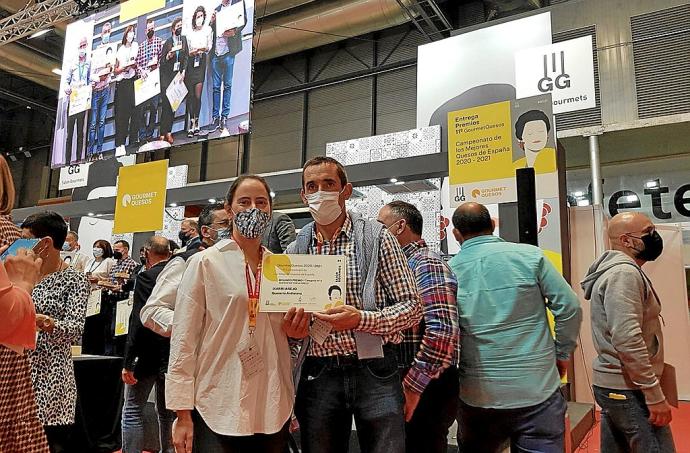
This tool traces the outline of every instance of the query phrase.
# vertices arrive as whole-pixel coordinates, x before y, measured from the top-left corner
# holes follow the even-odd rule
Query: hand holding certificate
[[[347,257],[339,255],[286,255],[277,254],[265,256],[263,263],[263,275],[260,293],[260,312],[286,312],[291,308],[302,308],[306,312],[319,312],[332,309],[345,307],[344,298],[346,287],[346,271]]]

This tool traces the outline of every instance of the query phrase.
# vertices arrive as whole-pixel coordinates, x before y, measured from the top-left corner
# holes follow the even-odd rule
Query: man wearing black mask
[[[150,73],[156,70],[160,62],[163,44],[163,40],[155,35],[155,23],[152,19],[148,19],[146,25],[146,33],[147,39],[139,44],[138,53],[136,58],[137,70],[137,74],[140,79],[146,79]],[[139,133],[139,141],[147,141],[153,138],[154,131],[161,94],[157,95],[141,104],[137,108],[141,127]]]
[[[598,355],[593,363],[593,389],[597,403],[602,407],[601,428],[601,451],[649,452],[653,451],[668,453],[675,451],[672,435],[669,425],[672,418],[671,409],[660,383],[664,367],[664,344],[660,319],[661,305],[651,281],[641,268],[646,262],[656,260],[663,252],[663,240],[648,217],[640,213],[627,212],[616,215],[609,223],[608,232],[612,250],[605,252],[590,268],[581,285],[591,305],[591,317],[594,345]]]
[[[181,253],[182,252],[196,248],[201,244],[198,231],[198,223],[191,219],[185,219],[181,224],[179,236],[182,246],[184,250],[181,249]]]
[[[124,351],[126,336],[115,336],[116,313],[117,302],[129,298],[129,293],[126,284],[136,269],[137,263],[129,256],[130,244],[124,240],[118,240],[113,245],[113,258],[117,261],[110,273],[111,284],[110,289],[106,291],[102,299],[102,306],[101,310],[106,313],[106,329],[107,327],[106,340],[105,355],[123,357]]]

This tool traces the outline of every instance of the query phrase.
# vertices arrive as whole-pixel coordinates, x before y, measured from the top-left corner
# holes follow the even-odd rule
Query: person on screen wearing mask
[[[245,175],[237,178],[230,187],[226,199],[226,211],[233,222],[232,239],[221,241],[214,246],[190,258],[179,288],[172,332],[169,369],[166,378],[166,406],[178,413],[173,430],[173,442],[177,452],[246,451],[268,453],[282,453],[287,449],[288,428],[293,408],[294,392],[291,357],[288,337],[303,338],[308,335],[309,315],[291,308],[287,313],[263,313],[258,310],[262,257],[271,253],[261,246],[261,238],[270,221],[271,211],[270,189],[263,178],[253,175]],[[253,367],[245,358],[249,354],[264,361],[264,366]]]
[[[597,356],[593,365],[593,388],[596,401],[602,407],[601,426],[601,451],[639,453],[653,452],[672,453],[675,449],[670,425],[672,413],[659,381],[664,368],[664,341],[660,317],[661,303],[651,281],[642,269],[645,263],[656,260],[663,252],[663,240],[648,217],[640,213],[619,213],[610,220],[608,234],[612,250],[607,251],[591,265],[581,285],[591,305],[591,327]]]
[[[74,253],[74,257],[69,265],[77,270],[81,272],[86,272],[86,267],[90,260],[88,256],[80,252],[80,246],[78,240],[78,234],[74,231],[68,231],[67,236],[62,248],[63,251],[69,253]]]
[[[92,252],[93,258],[88,261],[85,267],[85,273],[91,285],[91,292],[101,290],[99,282],[109,280],[111,271],[115,264],[111,244],[105,240],[98,240],[93,243]],[[106,338],[108,329],[105,324],[109,325],[105,310],[102,310],[96,314],[86,318],[82,343],[82,350],[83,354],[103,355],[105,352]],[[102,300],[106,296],[101,296]]]
[[[114,111],[115,117],[115,136],[116,156],[122,156],[126,154],[125,144],[128,136],[130,146],[138,146],[138,124],[135,105],[134,84],[137,73],[137,66],[136,59],[138,54],[139,46],[135,39],[135,24],[128,26],[123,34],[122,42],[117,52],[114,73],[116,82]]]
[[[88,144],[88,153],[91,158],[96,154],[101,158],[104,138],[107,109],[111,91],[110,87],[111,81],[112,63],[109,56],[112,55],[112,44],[110,41],[110,34],[112,29],[112,25],[110,21],[103,23],[101,34],[101,40],[97,49],[105,49],[105,57],[98,66],[93,68],[92,81],[92,100]]]
[[[178,253],[182,253],[188,250],[198,248],[201,244],[201,240],[199,236],[199,229],[198,222],[192,219],[186,219],[182,221],[180,228],[179,237],[182,247]]]
[[[221,240],[231,238],[231,229],[229,217],[222,203],[214,203],[204,207],[199,216],[197,227],[197,233],[201,238],[199,246],[173,256],[157,279],[155,287],[145,306],[142,308],[140,316],[144,326],[165,337],[170,337],[177,293],[186,265],[186,261],[195,254],[214,245]]]
[[[136,61],[137,74],[139,79],[146,79],[150,73],[158,68],[162,54],[163,42],[159,37],[155,35],[155,23],[153,19],[148,19],[146,23],[146,40],[139,45]],[[139,141],[144,142],[150,141],[153,138],[155,125],[158,114],[158,107],[160,103],[161,94],[159,93],[150,99],[140,104],[137,108],[137,114],[140,126],[139,135]]]
[[[168,142],[172,145],[174,141],[172,130],[175,113],[166,94],[168,88],[178,74],[181,74],[184,80],[189,50],[186,36],[182,36],[182,19],[178,17],[174,19],[171,25],[172,36],[166,40],[161,51],[160,64],[161,91],[163,102],[160,127],[160,139]]]
[[[91,83],[91,70],[89,57],[88,41],[86,37],[82,37],[79,43],[78,61],[69,69],[66,79],[67,86],[64,93],[70,98],[71,105],[71,97],[74,92],[87,86]],[[69,113],[69,103],[68,106],[68,113],[66,137],[66,153],[64,162],[72,162],[71,158],[73,149],[73,140],[75,133],[77,138],[76,143],[76,152],[77,160],[81,160],[83,157],[86,120],[88,109],[71,115]]]
[[[366,220],[356,213],[346,211],[344,206],[354,190],[341,163],[329,157],[316,157],[305,163],[302,173],[302,200],[308,207],[315,221],[302,228],[295,242],[288,247],[287,253],[346,256],[348,262],[345,304],[331,308],[322,313],[314,313],[315,318],[331,325],[332,331],[322,344],[306,339],[303,343],[297,367],[303,365],[296,395],[295,413],[300,424],[302,444],[305,453],[346,452],[354,415],[361,450],[372,452],[401,452],[405,450],[405,430],[403,389],[398,369],[397,345],[403,340],[403,331],[418,325],[422,317],[422,306],[412,271],[398,242],[382,224]],[[353,394],[347,389],[355,387],[359,390]]]
[[[189,48],[189,55],[185,77],[185,81],[188,91],[186,99],[188,118],[188,138],[192,138],[200,133],[199,117],[201,106],[201,97],[206,73],[207,55],[213,45],[213,33],[208,24],[207,12],[204,6],[199,5],[196,9],[192,17],[192,24],[191,29],[187,37]]]

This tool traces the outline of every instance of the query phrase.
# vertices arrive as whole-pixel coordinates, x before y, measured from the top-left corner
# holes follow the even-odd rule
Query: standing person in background
[[[285,315],[278,313],[263,313],[258,310],[262,258],[267,251],[261,246],[261,238],[270,221],[271,209],[270,188],[260,176],[246,175],[235,179],[226,196],[226,208],[234,223],[232,240],[222,242],[190,258],[179,289],[172,333],[169,370],[166,376],[166,401],[169,408],[177,411],[177,419],[173,428],[173,440],[177,452],[241,452],[284,453],[287,447],[288,427],[293,408],[294,392],[288,335],[298,338],[307,337],[309,316],[293,308]],[[252,370],[240,357],[250,351],[252,346],[266,365]]]
[[[162,53],[163,41],[155,35],[155,23],[153,19],[147,19],[146,26],[146,40],[140,44],[136,59],[137,74],[139,79],[146,79],[151,72],[158,68]],[[158,115],[158,108],[160,103],[161,93],[144,102],[137,107],[137,114],[140,126],[139,135],[139,140],[143,142],[149,141],[153,138],[156,120]]]
[[[398,240],[408,260],[408,264],[413,271],[423,306],[424,317],[419,327],[406,331],[404,340],[399,346],[399,364],[404,370],[403,388],[405,399],[406,437],[406,452],[446,453],[448,444],[448,432],[454,421],[458,407],[459,377],[457,366],[457,354],[459,334],[457,312],[457,280],[440,256],[431,250],[422,238],[423,220],[421,212],[414,206],[403,201],[393,201],[379,211],[378,219]]]
[[[117,302],[128,299],[129,295],[129,291],[124,286],[133,274],[137,264],[129,255],[130,246],[128,242],[124,240],[118,240],[113,245],[113,259],[116,261],[111,270],[109,277],[110,280],[102,300],[102,311],[106,314],[105,326],[107,330],[105,348],[105,355],[119,357],[123,357],[127,337],[123,335],[115,336],[116,324]]]
[[[173,257],[159,275],[154,289],[146,304],[142,309],[140,317],[143,325],[162,336],[169,337],[171,333],[177,293],[186,265],[186,261],[195,254],[214,245],[224,239],[229,239],[232,231],[229,217],[222,203],[206,205],[199,215],[198,232],[202,238],[200,246],[175,255]]]
[[[188,139],[198,135],[200,131],[199,118],[201,106],[201,97],[206,74],[206,65],[207,55],[213,44],[213,33],[211,29],[207,24],[207,14],[206,10],[203,6],[199,5],[196,9],[192,17],[192,27],[187,39],[189,47],[189,55],[185,77],[185,82],[189,92],[187,96],[186,106],[188,115]]]
[[[565,446],[565,424],[566,402],[560,391],[561,377],[565,375],[572,351],[575,347],[581,321],[581,310],[577,297],[568,284],[538,247],[507,242],[493,235],[495,224],[486,207],[477,203],[465,203],[456,209],[452,219],[455,238],[461,243],[461,250],[449,263],[459,282],[457,299],[460,331],[460,425],[459,451],[476,453],[498,453],[506,441],[510,441],[512,451],[531,451],[543,453],[563,453]],[[551,332],[546,311],[548,307],[555,319],[555,339]]]
[[[672,433],[669,425],[672,419],[671,409],[660,383],[664,368],[664,340],[660,317],[661,303],[651,281],[641,268],[645,263],[656,260],[663,251],[663,240],[648,217],[640,213],[627,212],[618,214],[612,218],[608,226],[608,233],[612,250],[607,251],[591,265],[582,284],[586,299],[591,301],[592,334],[597,355],[593,365],[593,388],[596,401],[601,407],[601,451],[621,453],[674,453],[675,449]]]
[[[274,211],[269,227],[264,234],[262,240],[262,245],[271,251],[271,252],[280,254],[284,252],[287,248],[296,238],[296,232],[294,224],[291,218],[287,215],[278,211]]]
[[[73,231],[69,231],[66,238],[65,243],[63,246],[63,251],[68,252],[74,252],[75,254],[74,258],[70,264],[73,267],[77,270],[81,272],[86,272],[86,267],[90,260],[88,256],[80,252],[80,245],[78,241],[78,234]]]
[[[92,157],[95,153],[102,157],[102,150],[104,138],[105,126],[108,104],[110,97],[110,86],[112,79],[112,71],[111,62],[108,61],[108,53],[103,61],[101,67],[94,67],[91,81],[93,90],[92,95],[92,101],[88,143],[88,155]],[[107,51],[111,50],[110,36],[112,28],[112,24],[108,21],[103,24],[101,34],[101,40],[98,49],[108,48]]]
[[[189,49],[186,36],[182,36],[182,19],[178,17],[174,19],[171,25],[172,36],[166,40],[162,48],[160,62],[161,92],[163,103],[161,117],[160,132],[161,140],[166,140],[172,145],[174,142],[172,130],[175,114],[172,108],[166,92],[175,77],[180,73],[184,79],[188,59]]]
[[[90,84],[91,76],[90,62],[88,60],[88,41],[86,37],[82,37],[79,44],[78,61],[70,68],[66,79],[67,87],[65,90],[66,96],[71,96],[73,91],[80,89]],[[70,163],[76,124],[77,147],[76,152],[77,159],[80,160],[83,155],[87,111],[84,111],[70,115],[68,109],[67,132],[65,162]]]
[[[32,297],[37,311],[36,322],[38,333],[36,350],[29,353],[32,379],[38,405],[39,418],[46,432],[51,453],[66,453],[70,451],[69,445],[70,425],[74,424],[77,393],[70,345],[76,344],[82,336],[85,319],[87,301],[90,291],[90,285],[85,275],[68,266],[59,256],[67,233],[67,224],[59,214],[47,211],[29,216],[22,224],[22,237],[41,239],[36,252],[42,259],[41,279],[32,290]]]
[[[189,250],[198,248],[201,244],[198,222],[192,219],[184,219],[181,224],[178,236],[182,244],[182,248],[179,253],[182,253]]]
[[[213,123],[211,127],[211,132],[221,130],[221,137],[229,135],[226,124],[231,112],[231,94],[235,56],[242,51],[242,31],[246,24],[246,7],[243,0],[221,0],[221,4],[215,10],[211,19],[211,27],[213,31],[213,47],[211,51],[211,55],[213,90]],[[245,21],[244,25],[226,30],[218,30],[216,18],[219,13],[238,3],[242,3]],[[221,108],[221,86],[222,88],[222,111]]]
[[[19,354],[4,345],[0,344],[0,420],[0,453],[30,452],[35,453],[48,453],[48,446],[45,434],[39,421],[29,362],[26,353]],[[21,251],[16,261],[23,261],[26,266],[17,265],[17,272],[13,272],[14,257],[6,261],[7,271],[14,286],[2,286],[6,291],[0,291],[0,304],[7,308],[6,298],[11,294],[25,298],[22,304],[28,319],[22,318],[17,320],[22,326],[22,332],[15,331],[10,316],[1,316],[0,332],[8,331],[12,334],[0,333],[0,338],[12,344],[29,342],[28,347],[35,343],[35,322],[31,327],[26,324],[31,318],[35,319],[35,311],[28,294],[39,277],[40,267],[43,263],[40,257],[32,264],[35,254]],[[14,206],[15,190],[10,170],[5,158],[0,155],[0,247],[5,247],[20,238],[20,231],[13,222],[10,214]],[[23,275],[24,282],[12,276]]]
[[[129,146],[138,146],[138,126],[135,106],[134,85],[136,74],[136,60],[139,46],[135,39],[135,25],[129,25],[125,30],[121,44],[117,52],[114,72],[116,84],[114,112],[115,116],[115,136],[116,156],[122,156],[126,154],[125,143],[129,135]]]
[[[112,257],[113,255],[112,248],[109,242],[105,240],[98,240],[94,242],[92,252],[94,257],[86,264],[85,273],[91,285],[91,291],[96,291],[101,289],[97,283],[108,280],[115,263]],[[105,312],[103,309],[103,294],[101,297],[101,310],[96,314],[86,318],[82,343],[82,350],[83,354],[102,355],[105,353],[105,347],[108,329],[106,325],[108,320]]]
[[[134,291],[133,309],[130,317],[122,378],[125,385],[125,402],[122,415],[123,453],[142,453],[144,445],[144,409],[154,385],[156,393],[156,408],[158,415],[159,437],[162,453],[174,453],[172,442],[172,426],[174,419],[174,413],[166,409],[165,398],[165,374],[167,368],[170,345],[169,339],[158,335],[143,327],[140,318],[141,309],[150,297],[158,276],[165,267],[171,255],[168,240],[162,237],[155,236],[146,241],[147,269],[137,275]]]

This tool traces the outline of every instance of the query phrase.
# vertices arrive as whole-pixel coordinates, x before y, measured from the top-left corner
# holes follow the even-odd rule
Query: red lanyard
[[[260,250],[254,287],[252,289],[251,276],[251,272],[249,264],[247,263],[245,268],[246,274],[246,281],[248,297],[249,332],[251,336],[256,328],[257,319],[259,308],[259,301],[260,289],[262,274],[262,269],[263,247]]]
[[[332,255],[334,250],[333,248],[333,244],[337,239],[339,235],[342,230],[342,227],[337,229],[335,233],[331,239],[329,243],[329,248],[328,255]],[[321,255],[324,242],[322,233],[317,232],[317,254]]]

